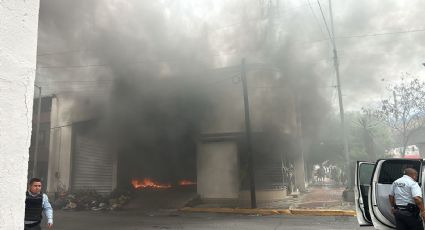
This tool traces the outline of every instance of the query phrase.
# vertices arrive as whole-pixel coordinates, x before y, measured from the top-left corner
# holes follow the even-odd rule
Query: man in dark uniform
[[[25,226],[24,230],[41,230],[40,224],[42,219],[42,211],[46,215],[48,222],[48,226],[47,224],[48,229],[51,229],[53,225],[53,210],[48,200],[47,195],[42,193],[41,190],[42,185],[41,180],[37,178],[34,178],[29,181],[28,187],[28,191],[26,192],[25,211]]]
[[[425,210],[422,197],[422,192],[420,187],[416,181],[418,177],[418,174],[416,170],[412,168],[406,168],[404,171],[404,176],[400,178],[393,182],[390,193],[389,197],[390,203],[393,208],[393,212],[395,217],[396,223],[396,229],[401,230],[424,230],[421,217],[425,219]]]

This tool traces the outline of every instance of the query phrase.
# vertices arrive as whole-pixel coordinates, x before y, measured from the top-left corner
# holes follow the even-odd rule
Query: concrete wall
[[[266,130],[267,126],[272,125],[285,133],[295,133],[296,128],[294,108],[294,99],[289,84],[279,85],[282,77],[277,74],[275,70],[263,70],[267,66],[257,65],[247,65],[247,72],[248,91],[250,106],[251,124],[253,132],[261,132]],[[219,69],[212,73],[210,77],[218,82],[210,85],[211,89],[205,92],[210,100],[210,110],[202,124],[202,134],[215,133],[234,133],[243,132],[245,129],[244,118],[245,120],[242,87],[239,77],[240,66],[228,67],[225,71]]]
[[[26,190],[28,161],[31,132],[32,109],[34,89],[33,85],[35,76],[39,0],[23,1],[7,0],[0,2],[0,102],[0,151],[1,155],[0,164],[0,229],[23,229],[25,190]]]
[[[215,142],[203,143],[198,145],[197,166],[197,190],[199,195],[203,198],[211,199],[216,198],[226,198],[237,199],[239,195],[239,176],[238,155],[236,142]]]

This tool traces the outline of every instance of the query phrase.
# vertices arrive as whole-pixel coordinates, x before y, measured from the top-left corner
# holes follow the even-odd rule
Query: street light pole
[[[32,177],[37,177],[38,152],[39,140],[40,121],[41,108],[42,98],[42,90],[41,86],[34,85],[39,89],[38,103],[37,116],[36,126],[35,141],[35,142],[33,162],[33,166]]]

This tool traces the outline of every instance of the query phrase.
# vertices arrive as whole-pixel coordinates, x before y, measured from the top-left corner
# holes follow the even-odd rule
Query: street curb
[[[352,210],[333,210],[311,209],[259,209],[237,208],[203,208],[185,207],[179,210],[185,212],[198,212],[217,213],[240,214],[245,214],[268,215],[293,215],[314,216],[356,216],[356,212]]]
[[[302,215],[321,216],[356,216],[356,211],[352,210],[336,210],[316,209],[290,209],[291,214],[296,215]]]

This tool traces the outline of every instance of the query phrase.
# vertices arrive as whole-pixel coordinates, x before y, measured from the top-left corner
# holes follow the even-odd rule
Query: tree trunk
[[[421,143],[423,144],[419,144],[417,145],[419,149],[419,154],[422,158],[424,156],[425,148],[425,144]]]
[[[404,139],[403,142],[403,149],[402,147],[401,157],[404,157],[405,155],[406,150],[408,142],[408,138],[405,136],[402,138]]]
[[[374,140],[372,136],[365,127],[363,130],[363,137],[365,152],[367,153],[369,161],[373,162],[377,160],[376,154],[374,150]]]

